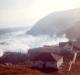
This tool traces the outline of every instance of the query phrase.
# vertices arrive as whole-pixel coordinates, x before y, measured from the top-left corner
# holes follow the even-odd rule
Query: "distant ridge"
[[[31,27],[33,28],[27,32],[27,34],[36,35],[55,35],[53,34],[61,35],[59,34],[63,32],[64,34],[64,32],[68,35],[67,29],[77,24],[75,23],[78,21],[80,21],[80,8],[75,8],[77,9],[73,9],[65,11],[56,12],[52,13],[38,21],[34,26],[35,27]]]
[[[61,33],[66,33],[67,37],[70,39],[77,40],[75,39],[80,40],[80,21],[76,21],[78,22],[75,22],[73,26],[72,26],[66,30]]]

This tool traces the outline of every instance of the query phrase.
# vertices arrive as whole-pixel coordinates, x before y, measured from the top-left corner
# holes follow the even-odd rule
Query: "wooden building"
[[[41,51],[37,52],[39,51],[36,52],[35,50],[29,50],[28,55],[30,62],[30,67],[35,68],[50,68],[59,69],[63,62],[63,57],[50,51],[49,53],[49,51],[47,52],[46,50],[42,52]]]

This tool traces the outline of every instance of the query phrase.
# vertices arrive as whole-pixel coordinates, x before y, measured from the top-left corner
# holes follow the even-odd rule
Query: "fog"
[[[34,24],[39,20],[45,16],[53,12],[58,11],[67,10],[75,8],[79,8],[80,6],[80,0],[0,0],[0,28],[8,27],[21,26],[26,26],[30,25],[29,26]]]

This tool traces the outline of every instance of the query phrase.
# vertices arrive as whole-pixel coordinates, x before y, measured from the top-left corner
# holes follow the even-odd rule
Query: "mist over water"
[[[0,57],[3,53],[1,52],[6,52],[7,51],[12,52],[16,52],[27,53],[28,49],[32,48],[41,47],[45,45],[55,45],[59,43],[60,42],[64,42],[68,41],[68,38],[66,38],[65,34],[60,37],[58,37],[55,35],[51,36],[45,35],[34,36],[26,34],[26,30],[22,30],[20,31],[12,32],[8,32],[5,34],[1,34],[0,37]]]

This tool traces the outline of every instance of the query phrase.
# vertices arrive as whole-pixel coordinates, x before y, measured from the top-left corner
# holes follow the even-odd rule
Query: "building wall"
[[[57,68],[57,63],[55,62],[56,63],[50,62],[49,61],[45,63],[42,61],[31,61],[31,66],[29,67],[41,68],[45,67],[46,68]]]
[[[31,61],[30,63],[30,67],[41,68],[42,68],[44,63],[41,61]]]
[[[58,60],[57,64],[57,68],[59,68],[63,63],[63,58],[62,58]]]
[[[56,63],[51,62],[47,62],[45,66],[47,68],[57,68],[57,63],[55,62]]]

